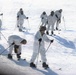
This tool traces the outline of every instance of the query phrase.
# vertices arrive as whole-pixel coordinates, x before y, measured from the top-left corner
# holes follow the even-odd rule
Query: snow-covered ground
[[[27,39],[27,44],[22,46],[22,58],[26,58],[26,61],[17,61],[15,54],[13,55],[13,59],[12,61],[8,59],[7,60],[8,49],[1,55],[0,56],[0,74],[1,72],[4,73],[6,75],[13,75],[11,74],[18,75],[76,75],[76,1],[74,0],[52,0],[54,1],[50,0],[0,0],[0,12],[3,12],[3,17],[0,16],[0,17],[2,20],[3,24],[1,32],[4,35],[1,35],[0,46],[0,53],[7,48],[8,48],[8,45],[7,40],[9,36],[15,34],[20,36],[26,39]],[[33,51],[33,47],[34,35],[38,29],[40,24],[40,16],[43,11],[47,11],[45,12],[49,15],[52,9],[53,10],[57,10],[59,9],[63,9],[63,11],[64,21],[62,18],[62,23],[60,25],[61,31],[55,31],[56,36],[53,37],[49,36],[47,36],[51,39],[52,38],[54,39],[54,43],[52,44],[51,45],[46,54],[47,58],[47,63],[48,63],[50,68],[48,70],[44,70],[42,67],[42,63],[40,62],[41,60],[39,55],[39,57],[37,67],[37,69],[33,69],[29,67],[29,65],[31,57]],[[21,7],[23,8],[25,15],[29,17],[29,20],[25,20],[24,26],[26,27],[26,31],[23,33],[24,32],[19,32],[17,28],[16,27],[16,16],[18,11]],[[46,50],[47,48],[49,45],[50,44],[46,42],[45,45]]]

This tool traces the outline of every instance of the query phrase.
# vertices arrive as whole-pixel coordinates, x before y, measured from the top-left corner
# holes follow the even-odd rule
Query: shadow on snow
[[[19,61],[13,59],[13,60],[10,61],[12,61],[15,62],[15,64],[19,65],[19,66],[26,67],[29,66],[29,63],[26,60],[24,60],[23,59]],[[53,71],[50,68],[45,71],[45,70],[40,70],[40,69],[33,69],[38,71],[44,74],[44,75],[59,75]],[[2,45],[0,45],[0,54],[6,56],[8,53],[7,49],[6,49]],[[5,50],[5,51],[4,50]],[[4,51],[4,52],[3,51]],[[3,52],[3,53],[2,52]],[[1,53],[2,53],[2,54]]]
[[[35,69],[36,70],[44,74],[45,75],[59,75],[53,71],[49,68],[49,70],[48,68],[45,72],[45,70]]]
[[[68,48],[75,49],[75,46],[73,42],[69,40],[67,40],[59,36],[57,36],[53,38],[57,39],[60,44]]]
[[[8,50],[6,49],[0,44],[0,55],[4,55],[4,56],[8,54]]]
[[[26,30],[26,31],[23,32],[27,35],[34,35],[34,33],[31,33]]]

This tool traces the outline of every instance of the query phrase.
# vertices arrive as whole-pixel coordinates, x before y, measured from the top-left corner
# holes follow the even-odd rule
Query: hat
[[[40,31],[42,31],[46,30],[46,27],[44,26],[40,26]]]
[[[60,9],[59,12],[62,12],[62,9]]]
[[[22,8],[19,9],[22,10]]]
[[[22,43],[26,43],[28,42],[24,39],[20,42]]]
[[[43,14],[45,15],[46,13],[44,10]]]
[[[51,11],[51,16],[55,15],[54,14],[54,11]]]

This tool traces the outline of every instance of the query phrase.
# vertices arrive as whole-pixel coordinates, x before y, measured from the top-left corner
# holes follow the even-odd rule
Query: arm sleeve
[[[41,38],[42,38],[39,32],[37,32],[35,36],[35,39],[38,40]]]
[[[18,12],[17,15],[17,20],[19,18],[20,12]]]
[[[26,19],[28,18],[24,15],[22,16]]]
[[[50,40],[46,35],[45,33],[43,36],[43,38],[46,42],[50,42]]]
[[[12,43],[11,44],[14,42],[12,38],[10,36],[8,39],[8,43]]]

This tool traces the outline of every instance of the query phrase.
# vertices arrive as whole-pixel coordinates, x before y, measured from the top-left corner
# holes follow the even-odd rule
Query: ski
[[[61,31],[61,29],[60,29],[57,31]]]
[[[29,66],[33,69],[38,69],[35,67],[33,67]]]
[[[42,67],[46,70],[50,68],[48,67]]]
[[[38,69],[40,68],[34,67],[30,67],[33,69]],[[48,70],[50,68],[44,68],[42,69]]]
[[[22,32],[26,32],[23,30],[19,31]]]
[[[50,34],[52,35],[48,35],[51,36],[56,36],[56,34]]]
[[[21,28],[25,29],[27,28],[23,27]]]
[[[16,60],[20,61],[23,60],[21,61],[26,61],[26,59],[18,59]]]
[[[62,70],[62,68],[57,69],[60,70]]]
[[[56,30],[55,28],[54,31],[61,31],[61,29]]]
[[[46,70],[49,68],[44,68]]]
[[[50,68],[48,67],[43,67],[43,69],[48,70]],[[38,69],[40,68],[34,67],[29,66],[34,69]]]
[[[24,59],[20,58],[21,59],[17,59],[17,61],[21,61],[22,59],[22,61],[26,61],[25,57]],[[15,60],[13,58],[11,59],[7,57],[9,60]]]

